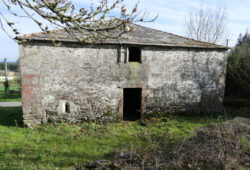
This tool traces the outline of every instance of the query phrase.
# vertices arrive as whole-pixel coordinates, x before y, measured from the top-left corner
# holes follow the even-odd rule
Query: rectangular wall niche
[[[129,47],[129,62],[137,62],[141,63],[141,48],[137,47]]]
[[[141,118],[141,114],[142,98],[142,89],[140,88],[124,88],[123,95],[123,120],[131,121],[135,121],[140,119]]]
[[[67,102],[65,104],[65,113],[70,113],[70,104],[71,103]]]

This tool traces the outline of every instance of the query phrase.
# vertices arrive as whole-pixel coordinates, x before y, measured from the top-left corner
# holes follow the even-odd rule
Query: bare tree
[[[88,7],[82,8],[75,4],[70,0],[0,0],[5,6],[10,14],[16,17],[25,17],[31,19],[42,31],[45,34],[54,42],[53,29],[63,29],[76,39],[81,42],[100,40],[111,38],[118,38],[124,33],[131,30],[128,25],[129,23],[138,22],[147,22],[154,21],[157,17],[147,20],[149,14],[145,11],[138,11],[138,3],[135,3],[133,9],[129,10],[125,7],[124,2],[126,0],[113,0],[111,3],[107,0],[99,0],[99,2],[93,3]],[[0,27],[9,37],[13,38],[13,32],[15,35],[20,35],[20,29],[18,29],[15,22],[11,22],[4,14],[0,12]],[[120,29],[119,34],[114,33],[116,29]]]
[[[203,1],[198,8],[193,11],[190,11],[189,15],[186,18],[184,27],[185,35],[190,38],[197,40],[213,43],[216,43],[227,40],[227,33],[228,19],[226,13],[226,7],[222,5],[217,5],[215,8],[207,6],[204,1]]]

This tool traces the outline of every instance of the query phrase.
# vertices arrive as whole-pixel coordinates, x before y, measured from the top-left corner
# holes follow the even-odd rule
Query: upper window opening
[[[141,64],[141,48],[137,47],[129,47],[129,62],[140,62]]]

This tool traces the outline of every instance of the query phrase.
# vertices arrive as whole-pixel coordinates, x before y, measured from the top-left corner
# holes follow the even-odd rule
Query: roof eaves
[[[183,45],[171,44],[167,44],[153,43],[155,44],[149,43],[145,43],[129,42],[103,42],[105,43],[100,42],[98,43],[84,43],[87,44],[94,44],[98,45],[102,44],[113,45],[130,45],[147,46],[165,47],[170,47],[187,48],[191,48],[208,49],[222,49],[226,50],[230,49],[229,47],[219,46],[220,45],[212,46],[207,46],[189,45]],[[19,38],[24,39],[31,41],[43,41],[50,42],[52,41],[47,38],[35,38],[23,37],[19,37],[17,38],[21,39]],[[76,40],[70,39],[72,40],[66,39],[59,39],[56,41],[67,43],[67,42],[72,43],[81,43]]]

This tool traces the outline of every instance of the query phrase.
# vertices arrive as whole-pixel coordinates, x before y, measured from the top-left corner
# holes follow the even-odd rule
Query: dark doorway
[[[139,120],[141,117],[141,111],[142,93],[142,89],[140,88],[125,88],[124,91],[124,95],[123,97],[124,101],[123,106],[123,120],[134,121]]]

